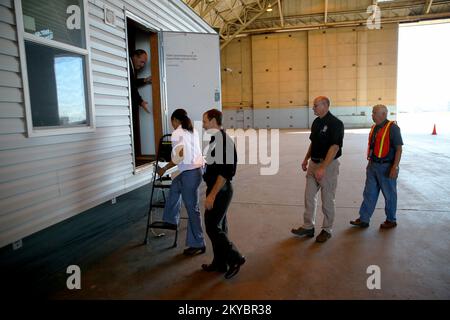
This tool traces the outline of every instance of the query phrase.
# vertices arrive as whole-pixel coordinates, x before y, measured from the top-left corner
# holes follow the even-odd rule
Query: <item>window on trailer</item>
[[[88,49],[85,19],[84,0],[16,0],[19,39],[23,42],[21,48],[21,58],[24,69],[24,90],[27,113],[27,126],[30,135],[36,135],[72,133],[73,129],[84,130],[93,128],[93,120],[91,114],[88,56]]]

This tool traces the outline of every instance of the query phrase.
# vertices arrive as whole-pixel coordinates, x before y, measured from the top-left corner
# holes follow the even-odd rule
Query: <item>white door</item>
[[[203,113],[208,110],[214,108],[221,110],[221,90],[220,67],[220,56],[219,39],[217,34],[205,34],[185,33],[163,32],[163,42],[164,60],[166,71],[167,115],[167,121],[171,132],[170,117],[173,111],[179,108],[185,109],[192,120],[196,121],[195,126],[198,130],[201,123]]]

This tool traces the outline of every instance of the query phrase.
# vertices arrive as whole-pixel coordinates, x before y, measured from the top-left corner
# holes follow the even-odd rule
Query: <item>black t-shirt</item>
[[[211,137],[206,158],[206,169],[203,177],[208,187],[212,187],[215,183],[219,174],[227,180],[231,181],[236,172],[237,164],[237,154],[234,142],[225,132],[224,130],[220,130]]]
[[[312,124],[310,137],[311,143],[311,158],[313,161],[325,158],[329,149],[333,145],[337,145],[340,147],[334,159],[336,159],[340,157],[342,153],[343,140],[344,136],[344,126],[341,120],[337,118],[329,112],[322,118],[318,117],[314,120]]]
[[[372,160],[376,160],[393,161],[395,157],[396,147],[403,144],[402,138],[401,134],[400,129],[396,123],[392,123],[389,129],[390,142],[390,146],[389,151],[386,157],[381,159],[372,154],[371,155]],[[387,118],[384,122],[379,125],[375,126],[373,133],[371,142],[370,147],[371,150],[374,150],[375,143],[375,139],[378,132],[388,121]]]

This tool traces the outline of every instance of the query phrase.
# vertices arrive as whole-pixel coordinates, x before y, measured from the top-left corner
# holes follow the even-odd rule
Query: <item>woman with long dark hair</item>
[[[171,136],[172,146],[172,160],[163,168],[158,168],[157,172],[160,177],[170,168],[177,166],[180,173],[173,179],[168,198],[165,205],[163,216],[163,223],[172,228],[176,228],[179,222],[181,205],[181,199],[184,203],[188,214],[188,223],[186,243],[187,247],[184,251],[184,255],[194,255],[198,253],[204,253],[206,249],[203,233],[201,217],[199,207],[199,196],[198,189],[202,179],[202,175],[203,159],[200,147],[200,141],[198,133],[193,127],[192,122],[184,109],[176,109],[171,116],[171,123],[174,129]]]

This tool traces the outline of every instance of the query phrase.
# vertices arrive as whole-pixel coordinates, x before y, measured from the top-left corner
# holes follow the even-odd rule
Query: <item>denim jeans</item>
[[[380,189],[383,194],[385,201],[385,209],[386,219],[389,221],[396,222],[397,196],[397,179],[393,179],[389,178],[389,174],[392,164],[386,163],[381,164],[371,162],[366,169],[366,179],[363,197],[364,198],[359,211],[361,221],[369,223],[371,217],[374,211],[379,195]]]
[[[188,214],[188,221],[186,245],[189,247],[196,247],[196,248],[205,246],[201,217],[199,207],[199,193],[198,189],[202,179],[202,172],[201,168],[191,170],[183,171],[173,180],[165,206],[162,221],[178,225],[180,217],[181,201],[182,199]]]

